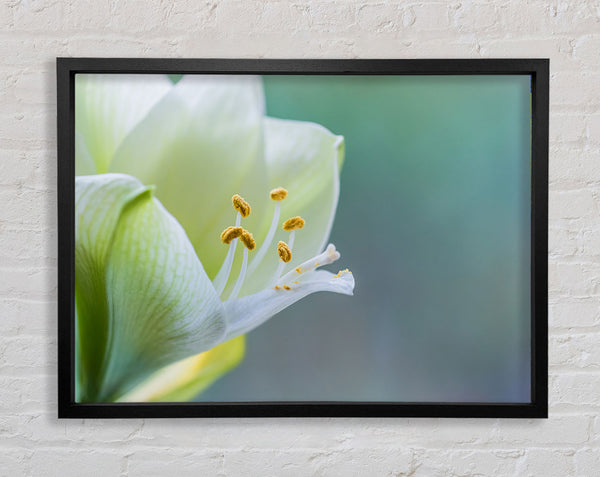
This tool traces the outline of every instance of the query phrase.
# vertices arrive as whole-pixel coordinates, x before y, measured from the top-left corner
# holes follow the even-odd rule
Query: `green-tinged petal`
[[[169,364],[212,348],[224,335],[223,307],[181,226],[137,179],[122,173],[76,177],[76,298],[81,379],[82,389],[77,392],[80,401],[108,401],[116,399],[152,373]]]
[[[260,78],[239,76],[187,75],[166,95],[128,136],[119,148],[111,165],[111,171],[134,175],[144,183],[156,185],[156,196],[183,226],[210,278],[215,276],[228,250],[220,243],[219,236],[224,228],[234,223],[235,212],[231,204],[231,196],[239,194],[251,203],[253,213],[241,224],[258,238],[266,232],[270,219],[264,212],[268,197],[267,179],[264,165],[262,121],[264,113],[264,99]]]
[[[96,165],[93,159],[86,146],[85,141],[81,133],[75,130],[75,143],[76,165],[76,175],[91,175],[97,173]]]
[[[123,139],[131,130],[173,86],[167,75],[143,75],[77,74],[75,78],[75,127],[82,140],[76,142],[76,175],[107,172],[115,151]],[[95,168],[91,173],[86,155],[92,158]]]
[[[78,341],[78,381],[81,385],[77,390],[79,400],[98,393],[100,382],[100,375],[106,349],[106,343],[109,331],[109,305],[106,290],[106,267],[114,233],[122,211],[129,202],[149,190],[138,182],[127,177],[83,176],[76,179],[75,233],[76,243],[75,247],[77,324]]]
[[[344,138],[336,135],[316,123],[264,118],[265,140],[265,158],[269,183],[269,188],[282,187],[288,191],[287,198],[281,202],[281,221],[299,215],[307,221],[303,229],[297,231],[292,252],[292,262],[287,266],[286,271],[293,268],[297,264],[322,251],[328,240],[334,217],[339,194],[339,173],[344,157]],[[255,272],[251,262],[251,272],[241,295],[257,291],[269,283],[277,266],[277,261],[266,257]],[[273,243],[280,241],[289,242],[289,232],[285,232],[279,227]],[[276,257],[276,252],[274,247],[272,254]]]
[[[122,402],[175,402],[190,401],[220,377],[238,365],[244,356],[245,346],[245,336],[241,335],[215,347],[210,350],[172,364],[158,371],[134,389],[118,400]]]

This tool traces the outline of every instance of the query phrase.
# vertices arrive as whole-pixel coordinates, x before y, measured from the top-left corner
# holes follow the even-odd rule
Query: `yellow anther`
[[[296,267],[295,270],[298,274],[301,274],[302,272],[302,270],[300,266],[298,267]]]
[[[255,248],[256,244],[252,234],[246,230],[244,228],[243,231],[241,235],[240,236],[240,241],[245,245],[248,250],[252,250]]]
[[[281,187],[278,187],[270,191],[270,197],[271,199],[276,201],[280,201],[285,199],[287,195],[287,190]]]
[[[290,289],[292,288],[287,285],[283,285],[283,288],[286,290],[292,290]]]
[[[305,220],[300,217],[301,216],[296,216],[285,221],[283,225],[283,230],[288,231],[290,231],[303,228],[305,224]]]
[[[232,240],[233,240],[241,236],[243,232],[243,228],[239,227],[229,226],[222,232],[221,237],[222,242],[226,244],[230,244]]]
[[[281,287],[277,285],[274,287],[274,289],[279,290],[281,290]]]
[[[291,261],[292,255],[291,250],[288,245],[284,242],[283,241],[279,241],[277,249],[279,257],[283,262],[287,263]]]
[[[237,194],[232,197],[232,202],[233,206],[244,218],[250,215],[251,209],[250,205],[239,195]]]

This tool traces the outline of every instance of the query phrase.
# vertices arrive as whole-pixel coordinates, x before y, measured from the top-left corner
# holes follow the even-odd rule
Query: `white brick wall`
[[[507,0],[452,1],[316,0],[158,1],[3,0],[0,6],[0,238],[0,476],[222,475],[292,475],[533,476],[600,475],[600,258],[600,19],[599,1]],[[57,421],[56,414],[56,211],[55,56],[411,58],[446,57],[551,57],[550,203],[550,419],[546,421],[399,419],[242,419],[207,420]]]

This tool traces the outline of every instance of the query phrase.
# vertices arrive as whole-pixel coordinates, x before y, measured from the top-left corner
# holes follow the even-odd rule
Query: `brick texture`
[[[413,1],[359,0],[218,0],[146,1],[4,0],[0,6],[0,234],[0,476],[250,475],[543,476],[600,475],[600,253],[600,7],[599,1],[513,0]],[[309,419],[157,421],[57,421],[56,416],[56,181],[55,56],[330,58],[549,57],[551,61],[550,154],[550,418],[546,421],[402,419]]]

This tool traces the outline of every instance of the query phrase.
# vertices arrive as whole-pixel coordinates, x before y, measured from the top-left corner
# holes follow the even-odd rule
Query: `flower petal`
[[[309,294],[322,291],[328,291],[352,296],[355,283],[351,272],[345,271],[335,275],[326,271],[319,270],[306,273],[299,277],[296,283],[289,284],[289,290],[282,287],[276,288],[269,288],[257,293],[234,300],[229,300],[224,304],[227,318],[227,326],[226,339],[230,339],[236,336],[247,333],[265,322],[273,316]]]
[[[172,364],[156,372],[134,389],[119,399],[120,402],[179,402],[188,401],[192,399],[209,386],[221,376],[238,365],[244,356],[245,348],[245,336],[242,335],[219,345],[210,350]]]
[[[95,166],[93,173],[106,173],[117,148],[123,139],[131,130],[172,87],[172,83],[166,75],[143,75],[77,74],[75,78],[75,92],[76,96],[75,109],[75,127],[83,142],[77,142],[75,151],[76,159],[76,174],[80,175],[88,173],[89,167],[84,168],[86,152],[93,159]],[[85,145],[85,153],[82,145]]]
[[[221,243],[219,237],[223,229],[234,222],[235,212],[231,205],[231,196],[239,194],[251,203],[253,212],[244,222],[244,227],[256,234],[264,228],[266,233],[270,217],[265,217],[259,213],[268,199],[263,153],[262,118],[264,114],[264,100],[261,81],[258,77],[195,75],[188,75],[183,78],[127,137],[117,152],[110,171],[127,173],[139,178],[143,183],[156,185],[156,196],[184,227],[210,278],[215,276],[228,250]]]
[[[87,175],[96,174],[96,165],[91,155],[88,150],[83,137],[79,131],[75,131],[75,152],[76,156],[75,161],[76,175]]]
[[[306,226],[297,232],[292,253],[292,261],[286,268],[291,269],[297,264],[322,251],[329,237],[338,200],[339,190],[339,172],[344,156],[344,138],[336,135],[316,123],[264,118],[265,136],[265,156],[270,189],[280,186],[288,190],[287,198],[281,202],[281,220],[300,215],[306,222]],[[276,260],[265,259],[252,275],[248,277],[247,284],[241,294],[246,294],[257,291],[270,282],[277,266]],[[273,242],[288,241],[289,233],[283,232],[280,226]]]
[[[123,208],[132,200],[148,190],[138,182],[125,177],[93,176],[76,177],[75,234],[75,273],[76,315],[78,367],[77,401],[84,400],[97,394],[100,386],[100,377],[109,329],[108,297],[106,292],[105,271],[113,235]]]
[[[76,177],[76,298],[78,325],[78,345],[82,360],[81,373],[91,372],[80,380],[84,388],[78,393],[82,401],[99,401],[114,400],[153,372],[166,365],[209,349],[222,340],[225,330],[224,309],[181,226],[137,179],[120,173]]]

